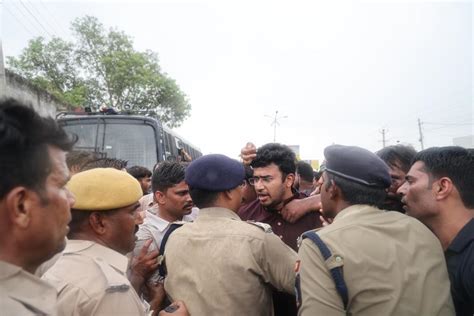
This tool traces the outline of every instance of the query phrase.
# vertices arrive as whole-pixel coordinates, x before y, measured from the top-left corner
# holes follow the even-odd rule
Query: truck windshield
[[[156,135],[153,127],[149,125],[128,123],[116,123],[102,122],[100,123],[96,122],[77,122],[77,124],[68,124],[63,127],[67,132],[77,134],[79,139],[74,149],[99,152],[103,157],[116,158],[127,160],[129,167],[136,165],[147,167],[151,170],[157,161]]]

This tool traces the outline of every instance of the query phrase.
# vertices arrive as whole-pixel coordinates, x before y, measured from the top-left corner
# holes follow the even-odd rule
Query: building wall
[[[42,116],[47,116],[54,117],[58,111],[64,111],[68,109],[67,105],[60,102],[56,98],[45,91],[39,89],[20,76],[13,73],[7,69],[5,69],[5,86],[2,92],[3,96],[1,97],[13,97],[21,102],[31,106],[37,112]]]
[[[460,146],[466,148],[474,148],[474,135],[468,135],[468,136],[453,138],[453,145]]]

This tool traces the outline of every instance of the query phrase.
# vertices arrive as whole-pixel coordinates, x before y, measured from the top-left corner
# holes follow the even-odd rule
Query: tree
[[[160,119],[171,127],[179,126],[189,115],[191,107],[187,98],[173,79],[161,71],[157,54],[151,51],[139,52],[134,49],[132,39],[124,33],[114,29],[106,30],[96,17],[86,16],[72,21],[72,26],[75,42],[71,43],[55,37],[47,44],[43,38],[37,38],[31,41],[18,58],[10,57],[6,60],[10,69],[31,80],[36,84],[62,99],[74,105],[80,106],[87,105],[96,109],[103,105],[121,110],[133,109],[154,112]]]
[[[76,75],[77,71],[73,45],[59,38],[53,38],[46,44],[44,38],[39,37],[29,41],[28,47],[24,49],[22,54],[17,58],[11,57],[7,57],[7,61],[9,68],[18,74],[28,79],[34,84],[39,87],[46,90],[64,102],[72,104],[82,104],[86,99],[86,87],[83,81]]]

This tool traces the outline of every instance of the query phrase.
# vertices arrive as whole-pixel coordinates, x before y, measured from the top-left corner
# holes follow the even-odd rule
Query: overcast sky
[[[68,38],[70,21],[86,14],[96,16],[106,27],[116,27],[133,37],[136,50],[151,49],[159,54],[162,69],[174,78],[189,98],[192,106],[191,115],[177,131],[205,153],[224,153],[235,158],[246,141],[253,141],[258,146],[273,141],[274,129],[271,124],[277,110],[279,124],[276,130],[276,141],[291,145],[299,145],[302,159],[321,159],[324,146],[334,143],[359,145],[374,151],[382,147],[382,128],[386,131],[387,144],[408,143],[420,150],[419,133],[417,119],[421,120],[425,147],[452,144],[452,137],[473,135],[473,5],[471,1],[397,1],[218,1],[154,1],[140,2],[92,1],[2,0],[2,42],[5,56],[18,55],[32,37],[40,35],[48,38],[52,35]]]

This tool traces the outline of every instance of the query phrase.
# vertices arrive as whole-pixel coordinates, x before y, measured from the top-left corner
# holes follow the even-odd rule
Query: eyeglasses
[[[248,179],[248,182],[253,186],[257,184],[261,179],[263,183],[266,184],[270,183],[273,179],[273,177],[269,176],[264,176],[260,177],[256,176],[257,177],[252,177]]]

